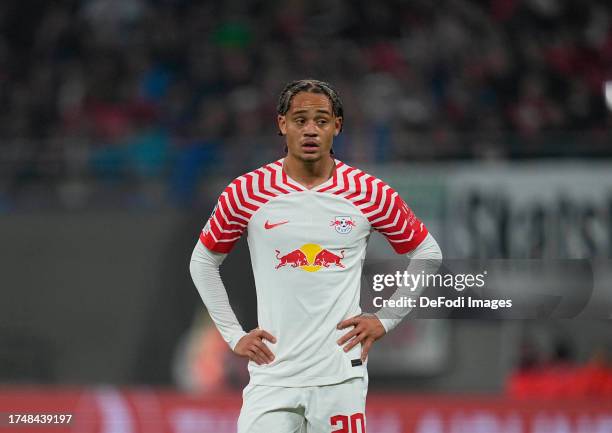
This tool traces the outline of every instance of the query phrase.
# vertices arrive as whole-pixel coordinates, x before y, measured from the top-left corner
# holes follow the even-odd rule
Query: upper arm
[[[415,249],[423,240],[427,236],[428,231],[424,224],[419,220],[415,214],[395,190],[385,185],[382,193],[377,196],[376,200],[382,210],[378,215],[373,215],[370,221],[373,228],[383,235],[398,254],[405,254]]]
[[[237,191],[229,185],[221,194],[213,211],[205,226],[200,234],[200,240],[205,247],[214,252],[219,253],[229,253],[235,244],[240,238],[246,229],[248,223],[249,215],[242,211],[239,204],[240,200],[235,191]]]

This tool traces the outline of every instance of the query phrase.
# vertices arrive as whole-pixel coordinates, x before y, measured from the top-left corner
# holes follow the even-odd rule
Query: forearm
[[[239,340],[246,334],[237,319],[230,305],[226,290],[220,277],[219,268],[226,255],[213,252],[204,247],[199,240],[195,247],[191,258],[190,267],[190,272],[194,283],[213,321],[224,339],[233,350]]]
[[[410,261],[406,271],[410,274],[417,275],[422,273],[425,275],[434,274],[438,269],[442,261],[442,253],[437,243],[431,234],[428,234],[418,247],[407,255]],[[395,308],[387,307],[379,310],[376,314],[387,332],[396,327],[401,321],[412,309],[408,307],[404,308]],[[405,296],[415,296],[421,293],[424,287],[421,279],[421,284],[414,288],[400,286],[389,299],[399,299]]]

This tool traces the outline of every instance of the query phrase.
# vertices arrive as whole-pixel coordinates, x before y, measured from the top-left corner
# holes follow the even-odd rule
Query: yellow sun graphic
[[[308,272],[314,272],[318,271],[321,267],[320,265],[311,265],[309,264],[314,262],[315,258],[318,253],[323,249],[320,245],[316,244],[309,243],[303,245],[299,248],[306,256],[309,265],[300,266],[300,270],[301,269]]]

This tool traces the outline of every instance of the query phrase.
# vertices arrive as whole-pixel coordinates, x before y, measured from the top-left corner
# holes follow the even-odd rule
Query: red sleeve
[[[415,249],[423,240],[427,235],[428,231],[424,224],[418,219],[414,213],[396,192],[392,188],[388,187],[380,191],[376,201],[379,201],[381,210],[377,215],[373,215],[370,219],[372,227],[383,235],[398,254],[405,254]]]
[[[237,191],[229,185],[220,196],[214,209],[204,228],[200,234],[200,240],[209,250],[220,253],[229,253],[235,244],[240,238],[247,226],[250,214],[244,210],[240,200],[235,191]]]

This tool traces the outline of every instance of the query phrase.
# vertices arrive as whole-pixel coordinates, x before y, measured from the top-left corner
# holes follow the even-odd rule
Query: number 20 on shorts
[[[362,413],[355,413],[350,416],[342,415],[337,415],[330,417],[330,422],[333,427],[339,427],[339,429],[334,430],[330,433],[366,433],[364,414]]]

